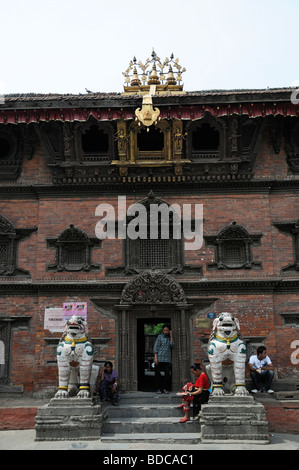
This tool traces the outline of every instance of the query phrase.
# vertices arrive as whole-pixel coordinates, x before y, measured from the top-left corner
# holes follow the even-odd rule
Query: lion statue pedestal
[[[261,403],[256,401],[253,396],[244,396],[224,395],[222,396],[211,396],[207,404],[202,405],[200,414],[201,440],[203,443],[230,442],[234,441],[239,442],[261,444],[269,444],[269,439],[268,424],[264,407]]]
[[[246,346],[242,339],[238,320],[231,313],[223,312],[213,321],[213,327],[208,346],[208,353],[210,364],[207,368],[207,372],[211,381],[212,393],[207,404],[202,405],[200,414],[201,436],[202,442],[209,443],[234,441],[251,442],[262,444],[269,443],[268,424],[264,407],[261,403],[257,402],[248,392],[245,385],[245,374]]]
[[[100,369],[93,365],[93,346],[86,336],[86,323],[83,317],[73,316],[66,323],[65,330],[57,348],[58,375],[59,383],[58,390],[54,398],[46,405],[39,407],[35,420],[36,441],[55,440],[96,440],[100,438],[105,412],[91,395],[96,381],[96,375]]]
[[[49,403],[43,406],[39,407],[35,420],[36,441],[81,440],[98,440],[101,436],[102,427],[105,417],[103,411],[102,406],[96,402],[94,398],[84,398],[71,397],[67,398],[52,398]]]

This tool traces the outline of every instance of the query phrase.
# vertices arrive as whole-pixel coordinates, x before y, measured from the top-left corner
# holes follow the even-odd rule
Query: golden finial
[[[174,59],[174,55],[173,53],[162,61],[153,49],[150,57],[143,63],[135,58],[135,57],[130,61],[129,66],[123,74],[125,79],[124,89],[125,93],[136,93],[141,94],[148,93],[152,85],[156,86],[155,92],[156,94],[165,93],[175,93],[183,91],[182,76],[186,69],[179,65],[179,59]],[[166,72],[166,68],[168,69],[168,73]]]
[[[170,64],[167,78],[166,82],[167,80],[168,85],[176,85],[177,83],[175,78],[173,72],[171,65]]]
[[[148,81],[148,85],[159,85],[160,83],[159,78],[157,74],[156,67],[156,65],[154,64]]]
[[[133,72],[133,76],[130,84],[132,85],[130,86],[140,86],[141,82],[138,77],[136,66],[135,66]]]

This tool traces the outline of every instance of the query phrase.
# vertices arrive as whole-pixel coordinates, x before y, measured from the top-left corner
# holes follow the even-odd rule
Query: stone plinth
[[[269,443],[268,423],[266,419],[266,413],[263,405],[255,400],[252,396],[240,397],[231,395],[219,396],[211,396],[208,403],[203,405],[200,413],[201,435],[202,442],[207,443],[212,443],[226,441],[253,442],[262,444]]]
[[[102,406],[96,403],[94,399],[90,398],[75,398],[60,399],[52,398],[48,404],[38,408],[37,414],[35,419],[36,441],[55,440],[93,440],[100,439],[104,414]]]

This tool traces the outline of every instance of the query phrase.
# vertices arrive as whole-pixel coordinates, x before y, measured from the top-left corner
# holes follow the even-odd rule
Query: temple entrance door
[[[171,325],[170,318],[160,317],[156,318],[137,318],[137,376],[138,390],[150,392],[155,390],[155,374],[153,365],[154,361],[153,347],[157,336],[161,333],[162,325],[166,323]]]

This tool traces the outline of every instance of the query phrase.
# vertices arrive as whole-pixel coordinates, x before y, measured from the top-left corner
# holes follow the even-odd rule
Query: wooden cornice
[[[270,194],[278,192],[297,192],[299,189],[299,179],[277,180],[267,179],[263,180],[255,179],[244,180],[242,179],[228,180],[186,176],[172,176],[158,181],[158,178],[146,177],[112,177],[98,178],[98,182],[88,181],[70,181],[65,184],[55,184],[48,182],[28,185],[15,183],[0,185],[0,194],[1,198],[12,199],[39,199],[45,196],[56,198],[60,196],[74,197],[74,191],[78,197],[80,195],[85,196],[98,194],[96,195],[100,197],[108,194],[121,194],[127,191],[142,195],[152,190],[158,195],[164,195],[167,188],[167,195],[185,195],[187,190],[189,194],[223,194],[254,193],[265,193]]]
[[[277,278],[233,279],[224,279],[210,280],[204,279],[188,280],[178,279],[178,280],[185,292],[189,303],[203,296],[223,294],[227,295],[242,294],[255,294],[259,293],[270,294],[299,293],[299,278],[291,277],[284,277]],[[40,281],[32,281],[28,282],[19,280],[2,281],[0,285],[0,295],[44,295],[56,293],[76,293],[80,292],[84,295],[91,295],[113,304],[118,304],[122,290],[126,284],[130,279],[123,280],[95,281],[80,280],[76,281],[58,281],[54,282]]]

